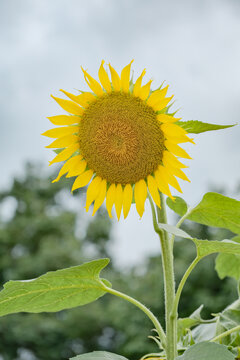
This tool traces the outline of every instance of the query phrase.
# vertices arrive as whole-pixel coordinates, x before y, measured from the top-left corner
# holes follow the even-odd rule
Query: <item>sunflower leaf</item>
[[[109,287],[112,285],[106,280],[99,278],[100,271],[109,263],[109,259],[100,259],[77,266],[55,271],[49,272],[35,279],[24,281],[10,281],[5,284],[3,289],[0,293],[0,317],[11,313],[26,312],[30,312],[34,313],[43,312],[54,312],[87,304],[96,300],[106,293],[103,283]]]
[[[192,313],[189,317],[185,318],[178,318],[177,323],[178,339],[180,340],[181,337],[185,335],[188,330],[195,326],[204,322],[204,321],[201,316],[201,312],[203,308],[203,305],[202,305]]]
[[[95,351],[88,353],[76,356],[77,357],[70,358],[70,360],[127,360],[125,357],[112,353],[104,351]]]
[[[201,202],[194,208],[191,211],[187,217],[187,219],[195,222],[209,226],[218,227],[228,229],[235,233],[240,234],[240,201],[227,197],[217,193],[210,192],[205,194]]]
[[[211,360],[209,359],[216,360],[234,360],[235,356],[231,353],[225,345],[222,345],[211,342],[202,342],[194,345],[187,349],[183,355],[176,358],[176,360]]]
[[[192,120],[188,121],[179,121],[175,123],[185,130],[189,133],[192,133],[197,134],[209,131],[218,130],[229,128],[237,125],[238,124],[226,125],[221,125],[206,123],[204,123],[200,121],[194,120]]]
[[[199,257],[202,258],[208,255],[215,253],[220,253],[231,254],[240,255],[240,244],[236,242],[229,240],[216,241],[214,240],[208,241],[210,240],[205,240],[193,239],[194,242],[197,248],[197,252]]]
[[[240,280],[240,255],[232,254],[228,254],[222,253],[217,256],[215,263],[215,268],[217,272],[220,279],[222,279],[228,276],[231,277],[235,278],[236,280]],[[240,243],[240,235],[230,239],[233,241]]]
[[[240,301],[239,299],[235,301],[222,311],[219,315],[219,319],[220,323],[223,328],[223,332],[230,329],[235,327],[239,325],[240,321]]]
[[[188,206],[184,199],[183,199],[180,197],[176,196],[174,201],[172,199],[168,197],[166,200],[166,202],[169,208],[179,215],[182,216],[187,212]]]

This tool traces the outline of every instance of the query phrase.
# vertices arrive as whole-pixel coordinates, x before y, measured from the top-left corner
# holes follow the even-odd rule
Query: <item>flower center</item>
[[[113,92],[96,99],[85,111],[80,122],[79,129],[80,141],[79,139],[80,150],[88,164],[89,168],[95,171],[97,175],[102,177],[111,183],[122,183],[120,184],[134,183],[153,173],[161,162],[164,148],[164,135],[160,128],[160,124],[153,109],[140,99],[130,94],[126,94],[118,92]]]

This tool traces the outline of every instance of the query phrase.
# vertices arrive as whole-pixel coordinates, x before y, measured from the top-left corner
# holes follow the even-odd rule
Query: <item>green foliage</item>
[[[202,201],[193,209],[189,210],[189,214],[186,219],[202,224],[210,226],[228,229],[235,233],[240,233],[240,201],[230,198],[214,192],[209,192],[204,195]],[[167,201],[168,206],[179,215],[182,216],[185,214],[187,205],[183,199],[179,198],[176,199],[176,205],[172,200],[168,198]]]
[[[240,324],[240,301],[239,299],[234,302],[234,303],[229,305],[224,311],[219,314],[219,320],[222,327],[224,327],[224,331],[233,328],[238,325]],[[237,334],[233,334],[234,336]],[[240,341],[239,344],[237,345],[240,345]]]
[[[48,312],[53,312],[71,308],[78,306],[87,304],[97,299],[105,294],[102,282],[109,286],[112,286],[108,281],[99,278],[99,273],[108,263],[109,259],[102,259],[89,262],[82,265],[47,273],[36,279],[24,281],[9,281],[4,285],[4,289],[0,293],[0,316],[20,312],[29,312],[36,313],[45,311]]]
[[[240,201],[230,198],[214,192],[210,192],[205,194],[202,200],[190,213],[187,217],[189,220],[206,225],[228,229],[235,233],[240,233]]]
[[[240,323],[240,300],[238,299],[221,312],[216,314],[214,318],[208,321],[204,320],[199,321],[200,325],[194,328],[191,332],[186,335],[186,332],[181,334],[181,338],[182,344],[184,341],[184,334],[186,339],[188,335],[191,339],[192,343],[198,343],[204,341],[209,341],[214,337],[219,336],[229,330],[229,334],[222,337],[218,340],[222,345],[227,345],[229,349],[235,356],[239,355],[240,341],[239,325]]]
[[[240,255],[222,253],[218,255],[216,259],[215,268],[221,280],[227,276],[235,278],[238,281],[240,278]],[[240,236],[236,236],[231,240],[236,242],[240,242]]]
[[[201,316],[202,306],[194,313],[188,318],[178,319],[178,340],[180,348],[185,346],[192,345],[204,341],[209,341],[216,337],[216,336],[220,336],[227,331],[231,331],[228,335],[221,337],[219,340],[222,344],[227,345],[231,351],[233,353],[237,355],[240,344],[239,323],[240,325],[240,300],[238,299],[231,304],[226,307],[223,311],[215,314],[213,318],[208,320],[204,320]]]
[[[177,324],[178,332],[178,341],[180,341],[182,337],[184,337],[188,332],[191,328],[202,323],[204,323],[204,321],[201,316],[201,312],[203,308],[203,305],[201,305],[198,309],[193,312],[189,317],[185,318],[178,318]]]
[[[71,360],[109,360],[127,360],[125,357],[108,352],[102,351],[95,351],[93,352],[81,355],[79,355],[75,357],[70,359]]]
[[[166,202],[170,209],[171,209],[176,213],[181,216],[183,216],[187,211],[188,207],[186,202],[180,197],[176,196],[174,201],[172,199],[168,197],[166,201]]]
[[[211,313],[220,313],[224,308],[228,306],[230,302],[235,300],[237,296],[237,288],[234,280],[230,278],[220,281],[213,271],[215,259],[215,254],[211,254],[199,262],[197,266],[191,274],[187,282],[184,287],[180,303],[179,313],[180,317],[178,325],[178,335],[179,345],[183,348],[190,344],[211,339],[216,335],[216,327],[217,317],[212,318]],[[194,243],[187,240],[184,240],[175,242],[175,251],[176,279],[178,283],[186,269],[186,264],[191,262],[196,251]],[[194,237],[217,238],[222,238],[230,236],[229,232],[218,229],[212,229],[206,226],[190,222],[183,225],[183,228]],[[204,308],[201,304],[205,304]],[[189,316],[192,311],[194,313]],[[199,308],[195,311],[198,306]]]
[[[211,254],[220,252],[221,253],[232,254],[236,254],[240,255],[240,244],[229,240],[218,241],[214,241],[204,240],[193,239],[194,242],[197,248],[197,252],[199,257],[204,257]]]
[[[197,344],[190,347],[183,355],[178,357],[176,360],[229,360],[234,360],[235,356],[229,351],[228,350],[226,346],[218,344],[206,342],[202,342]]]
[[[224,129],[232,127],[236,125],[237,124],[229,125],[221,125],[206,123],[204,123],[200,121],[195,120],[192,120],[188,121],[179,121],[176,123],[189,133],[192,133],[197,134],[209,131]]]

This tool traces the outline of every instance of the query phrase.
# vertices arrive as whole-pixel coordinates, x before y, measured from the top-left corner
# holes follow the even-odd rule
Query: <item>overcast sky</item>
[[[56,103],[49,97],[51,93],[58,96],[60,87],[69,91],[76,89],[86,89],[80,69],[81,65],[88,69],[90,73],[96,76],[101,60],[109,61],[119,70],[131,60],[135,59],[133,69],[136,78],[143,68],[147,67],[147,79],[154,79],[153,85],[157,87],[164,79],[170,86],[170,92],[175,94],[176,108],[181,108],[179,114],[185,120],[195,119],[220,124],[230,124],[239,122],[240,104],[240,0],[234,0],[59,0],[0,0],[0,77],[1,81],[0,112],[1,129],[0,133],[1,163],[0,186],[6,188],[15,174],[20,174],[25,160],[42,161],[47,168],[48,162],[54,155],[44,147],[49,142],[39,134],[51,127],[46,117],[60,113]],[[181,183],[185,199],[192,204],[197,203],[210,186],[225,187],[227,195],[232,195],[240,180],[240,126],[231,129],[199,135],[195,137],[196,145],[188,145],[187,149],[194,159],[189,164],[188,175],[192,183]],[[117,240],[113,245],[115,253],[123,264],[140,261],[144,255],[159,251],[157,239],[152,230],[150,209],[147,205],[147,210],[141,221],[133,207],[127,220],[118,222],[115,233]]]

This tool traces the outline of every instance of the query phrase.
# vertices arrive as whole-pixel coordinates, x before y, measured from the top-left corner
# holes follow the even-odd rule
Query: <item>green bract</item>
[[[178,123],[176,123],[189,133],[192,133],[197,134],[209,131],[218,130],[229,128],[234,126],[237,124],[229,125],[221,125],[206,123],[204,123],[200,121],[195,120],[192,120],[188,121],[178,121]]]

